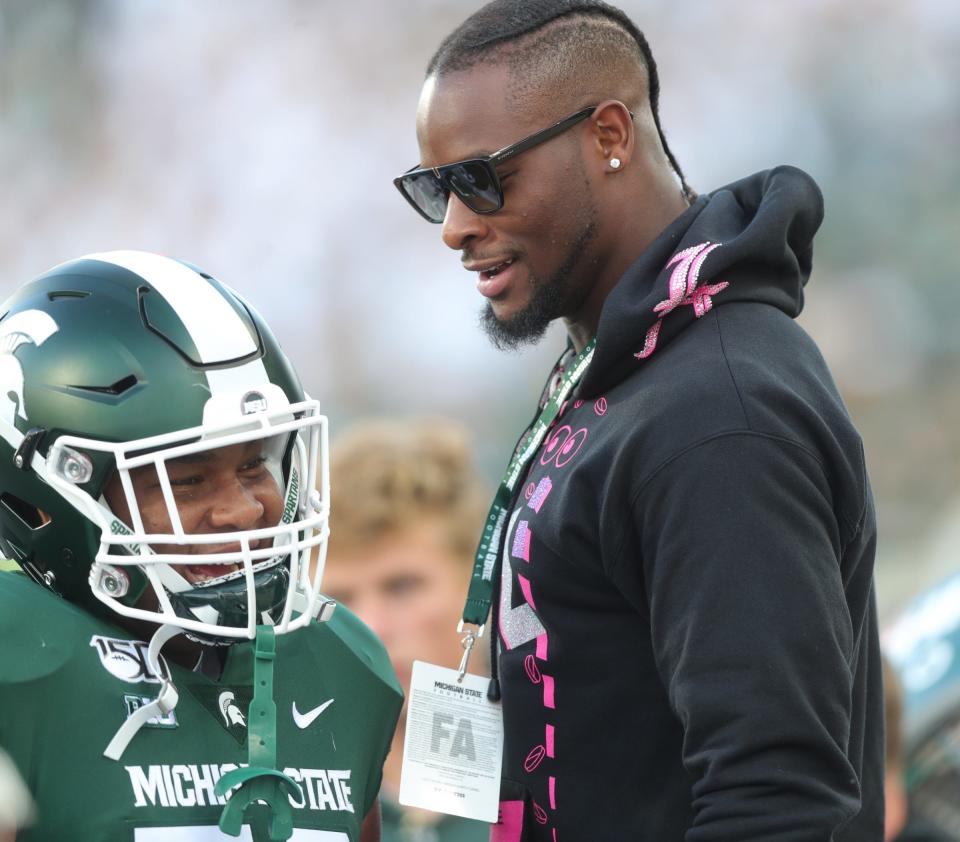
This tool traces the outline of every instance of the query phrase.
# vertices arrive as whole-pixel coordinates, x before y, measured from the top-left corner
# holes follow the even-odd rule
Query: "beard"
[[[553,275],[544,280],[531,275],[530,282],[532,293],[526,306],[510,318],[498,319],[490,302],[480,312],[479,323],[494,346],[499,350],[514,351],[525,345],[534,345],[543,337],[552,321],[565,315],[570,297],[571,278],[577,266],[585,260],[588,247],[597,236],[597,223],[593,213],[589,213],[577,237],[572,241],[563,262]]]

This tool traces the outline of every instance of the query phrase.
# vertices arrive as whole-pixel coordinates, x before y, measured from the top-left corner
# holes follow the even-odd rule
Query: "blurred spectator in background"
[[[955,838],[937,829],[916,812],[910,810],[907,793],[903,743],[903,692],[898,675],[888,659],[884,658],[883,671],[885,694],[886,740],[885,817],[885,842],[954,842]],[[960,800],[960,791],[956,795]]]
[[[891,666],[884,668],[888,745],[887,806],[887,842],[960,842],[960,572],[956,572],[911,602],[899,617],[883,633],[883,647]]]
[[[0,749],[0,842],[14,842],[16,835],[16,828],[21,825],[27,823],[32,813],[32,806],[29,794],[21,780],[20,776],[6,752]],[[7,560],[0,559],[0,571],[11,571],[18,568],[15,563]]]
[[[883,658],[883,670],[885,705],[885,842],[898,839],[905,825],[908,812],[907,798],[903,767],[902,748],[903,737],[902,728],[903,696],[898,677],[888,658]]]
[[[16,837],[16,829],[29,823],[32,816],[33,808],[29,794],[12,762],[6,753],[0,748],[0,842],[12,842]]]
[[[488,489],[475,467],[471,442],[465,427],[443,420],[391,420],[361,424],[336,442],[331,451],[331,500],[332,526],[324,578],[324,591],[356,613],[384,641],[404,690],[408,692],[413,660],[455,667],[462,655],[456,633],[476,543],[487,509]],[[489,839],[488,824],[397,805],[405,729],[403,713],[384,768],[381,796],[383,842],[471,842]]]

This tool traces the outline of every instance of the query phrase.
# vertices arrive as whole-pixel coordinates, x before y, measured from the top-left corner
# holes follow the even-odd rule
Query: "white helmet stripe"
[[[175,260],[151,253],[136,251],[114,251],[88,255],[85,259],[97,260],[117,265],[138,275],[161,293],[178,315],[193,340],[202,363],[218,362],[243,357],[256,351],[257,347],[244,323],[223,297],[207,280],[185,265]]]
[[[234,366],[223,369],[208,369],[206,373],[211,395],[215,395],[245,391],[258,387],[262,388],[270,381],[260,358],[240,366]]]
[[[203,276],[176,260],[143,251],[122,250],[88,255],[84,258],[110,263],[134,272],[161,293],[178,315],[194,343],[201,362],[216,362],[239,358],[255,352],[257,347],[245,324],[217,290]],[[208,369],[206,373],[211,395],[247,389],[270,381],[261,360],[257,359],[243,365],[222,369]]]

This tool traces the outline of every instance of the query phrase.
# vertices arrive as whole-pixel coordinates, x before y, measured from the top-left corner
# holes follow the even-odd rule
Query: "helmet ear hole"
[[[25,526],[33,530],[38,529],[52,521],[51,517],[46,513],[9,492],[3,492],[0,496],[0,503],[5,509],[16,517]]]

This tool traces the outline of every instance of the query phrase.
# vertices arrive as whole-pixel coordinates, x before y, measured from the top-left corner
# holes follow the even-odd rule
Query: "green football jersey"
[[[213,790],[224,773],[247,763],[246,711],[252,695],[253,645],[245,641],[228,648],[222,677],[216,681],[166,660],[161,663],[179,692],[179,702],[169,715],[155,717],[136,734],[118,762],[105,758],[102,753],[126,717],[156,697],[163,676],[154,674],[146,659],[147,643],[53,595],[20,574],[0,572],[0,743],[13,758],[35,799],[39,822],[18,834],[18,842],[204,842],[233,839],[216,828],[225,802]],[[291,799],[295,829],[291,842],[355,842],[380,786],[382,763],[388,751],[403,697],[382,644],[354,615],[339,605],[331,620],[277,637],[273,693],[277,709],[277,765],[302,788],[301,799]],[[246,824],[240,840],[253,839]]]

